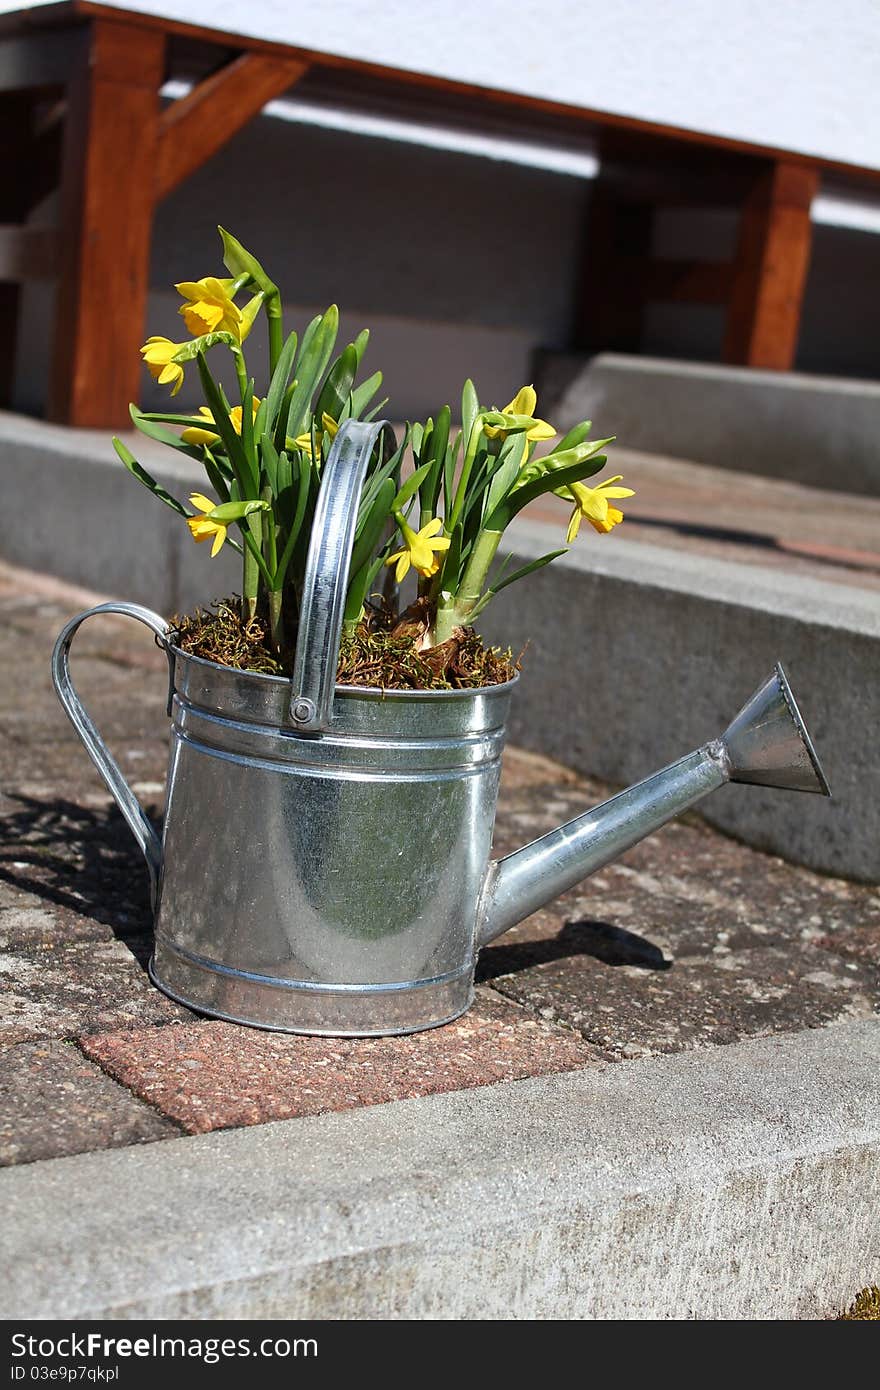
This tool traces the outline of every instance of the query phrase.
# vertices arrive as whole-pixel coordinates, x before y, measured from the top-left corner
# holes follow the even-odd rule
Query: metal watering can
[[[167,622],[146,608],[126,603],[103,604],[70,620],[58,638],[51,666],[58,696],[143,851],[151,879],[155,912],[155,949],[149,975],[163,992],[198,1011],[245,1024],[309,1034],[364,1035],[406,1033],[449,1022],[472,1002],[475,959],[481,947],[728,781],[831,794],[784,673],[779,665],[719,738],[496,863],[490,854],[507,710],[516,681],[475,691],[383,691],[334,685],[342,618],[360,491],[373,446],[384,425],[349,422],[340,429],[324,470],[309,555],[293,681],[222,667],[179,650]],[[152,629],[169,660],[172,731],[164,830],[161,842],[76,694],[69,672],[70,642],[83,620],[98,613],[129,615]]]

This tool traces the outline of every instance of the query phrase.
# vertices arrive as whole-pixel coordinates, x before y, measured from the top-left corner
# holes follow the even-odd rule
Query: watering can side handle
[[[384,431],[393,450],[397,445],[393,430],[387,421],[367,422],[347,421],[339,428],[323,471],[307,559],[300,614],[300,625],[292,675],[289,722],[301,732],[318,732],[330,725],[348,579],[363,482],[376,441]]]
[[[73,684],[69,667],[69,651],[74,636],[85,619],[102,614],[113,614],[134,618],[152,630],[166,651],[169,665],[169,700],[173,685],[173,655],[167,640],[169,626],[158,614],[140,605],[109,602],[81,613],[66,623],[56,642],[51,665],[53,682],[60,702],[128,824],[145,858],[150,876],[152,892],[155,900],[161,862],[161,843],[156,831],[143,810],[88,714]]]

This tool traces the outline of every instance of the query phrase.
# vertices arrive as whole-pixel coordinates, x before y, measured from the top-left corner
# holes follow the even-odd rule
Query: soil
[[[486,646],[474,628],[456,628],[449,640],[438,646],[422,648],[426,623],[423,609],[417,603],[398,618],[372,608],[353,632],[343,635],[336,681],[340,684],[369,688],[434,690],[475,689],[511,681],[521,666],[509,650]],[[171,620],[177,646],[188,653],[233,668],[265,674],[290,675],[292,671],[292,652],[295,642],[290,642],[290,654],[271,652],[267,624],[260,615],[244,622],[237,599],[233,598]]]

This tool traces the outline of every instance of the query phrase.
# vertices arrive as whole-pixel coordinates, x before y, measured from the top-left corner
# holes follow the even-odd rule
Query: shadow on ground
[[[0,852],[0,880],[26,892],[35,893],[48,902],[108,926],[119,940],[125,943],[143,965],[149,955],[152,925],[148,877],[142,855],[116,806],[92,808],[64,800],[41,801],[18,792],[6,794],[7,809],[4,819],[4,836]],[[146,808],[147,813],[161,831],[154,806]]]
[[[512,942],[484,949],[479,958],[476,979],[482,983],[538,965],[581,955],[588,955],[610,966],[633,966],[648,970],[665,970],[670,968],[672,961],[652,942],[624,929],[605,922],[585,919],[566,922],[558,934],[548,939],[524,942]]]

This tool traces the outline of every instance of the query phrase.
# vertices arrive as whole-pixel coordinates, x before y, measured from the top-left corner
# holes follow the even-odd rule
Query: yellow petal
[[[602,522],[606,519],[608,508],[608,503],[599,490],[589,488],[581,484],[572,484],[572,490],[576,496],[581,511],[587,519]]]
[[[520,388],[513,400],[505,407],[503,413],[528,416],[533,417],[537,402],[537,396],[532,384]]]
[[[418,534],[420,538],[428,538],[436,535],[442,528],[443,524],[441,518],[433,518],[420,530]]]
[[[528,440],[537,441],[550,439],[555,437],[557,432],[553,426],[548,422],[541,420],[537,420],[535,425],[529,429],[526,436]]]
[[[575,507],[572,512],[568,527],[566,539],[568,544],[572,544],[579,532],[582,517],[582,513],[579,507]]]
[[[216,504],[204,494],[194,492],[189,496],[190,503],[205,513],[210,512]]]
[[[226,539],[226,535],[227,527],[218,525],[214,542],[211,552],[211,558],[215,557],[221,549]]]
[[[401,552],[398,559],[395,576],[397,583],[402,582],[411,565],[411,557],[408,549]]]
[[[219,435],[213,432],[195,427],[189,427],[184,429],[181,435],[181,440],[185,443],[193,445],[211,445],[219,440]]]

